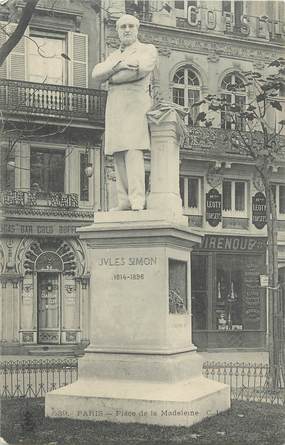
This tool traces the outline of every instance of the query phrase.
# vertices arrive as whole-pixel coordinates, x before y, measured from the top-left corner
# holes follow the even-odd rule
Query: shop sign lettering
[[[264,253],[266,249],[267,242],[266,238],[256,237],[230,236],[225,236],[205,235],[202,242],[201,246],[198,247],[199,251],[201,249],[213,251],[220,251],[243,252],[260,252]]]
[[[221,195],[216,189],[212,188],[207,194],[206,192],[206,220],[211,226],[216,227],[221,221],[222,216],[221,207]]]
[[[8,220],[0,224],[0,234],[5,235],[26,236],[24,235],[41,236],[76,236],[76,229],[78,225],[62,223],[53,223],[45,224],[30,222],[32,223],[16,222]]]
[[[236,23],[236,18],[232,12],[216,10],[214,9],[206,9],[203,7],[199,7],[192,5],[187,8],[187,20],[189,27],[199,29],[202,27],[207,30],[212,31],[221,26],[223,31],[232,33],[236,30],[242,35],[247,36],[250,34],[263,39],[269,38],[274,39],[279,38],[284,39],[285,35],[285,21],[276,20],[263,16],[251,16],[244,14],[240,15],[239,23]]]
[[[263,193],[261,192],[257,192],[252,198],[252,222],[257,229],[263,229],[267,222],[266,213],[266,199]]]

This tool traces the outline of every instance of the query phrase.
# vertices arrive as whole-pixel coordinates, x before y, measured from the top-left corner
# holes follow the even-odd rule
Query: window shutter
[[[7,37],[5,32],[7,28],[7,22],[0,21],[0,46],[2,46],[5,42]],[[7,78],[7,61],[6,59],[0,67],[0,78]]]
[[[27,39],[23,36],[19,42],[16,46],[11,52],[9,57],[8,70],[8,77],[13,80],[26,80],[26,41]],[[18,24],[8,24],[8,30],[9,34],[13,32],[16,28]],[[25,35],[28,35],[28,27],[25,32]]]
[[[80,33],[69,32],[69,48],[68,55],[72,61],[69,64],[69,85],[85,88],[89,87],[88,86],[88,35]]]

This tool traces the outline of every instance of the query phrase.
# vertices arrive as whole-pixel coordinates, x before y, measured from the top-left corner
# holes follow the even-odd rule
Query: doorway
[[[56,272],[39,272],[37,275],[37,285],[38,307],[38,343],[43,344],[60,344],[60,330],[61,298],[60,273]]]

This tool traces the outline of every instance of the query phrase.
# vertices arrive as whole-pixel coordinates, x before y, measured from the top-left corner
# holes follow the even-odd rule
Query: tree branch
[[[3,64],[7,57],[16,45],[17,45],[24,34],[27,27],[31,19],[39,0],[28,0],[24,8],[19,22],[14,32],[10,36],[6,42],[4,43],[0,49],[0,66]]]

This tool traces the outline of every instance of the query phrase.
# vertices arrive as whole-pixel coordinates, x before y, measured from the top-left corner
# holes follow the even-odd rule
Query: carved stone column
[[[183,119],[177,110],[170,104],[163,109],[163,104],[159,104],[157,109],[148,113],[151,135],[151,191],[147,199],[147,209],[152,210],[158,210],[166,214],[180,216],[183,214],[182,202],[179,189],[179,156],[180,146],[185,134],[185,129]]]

